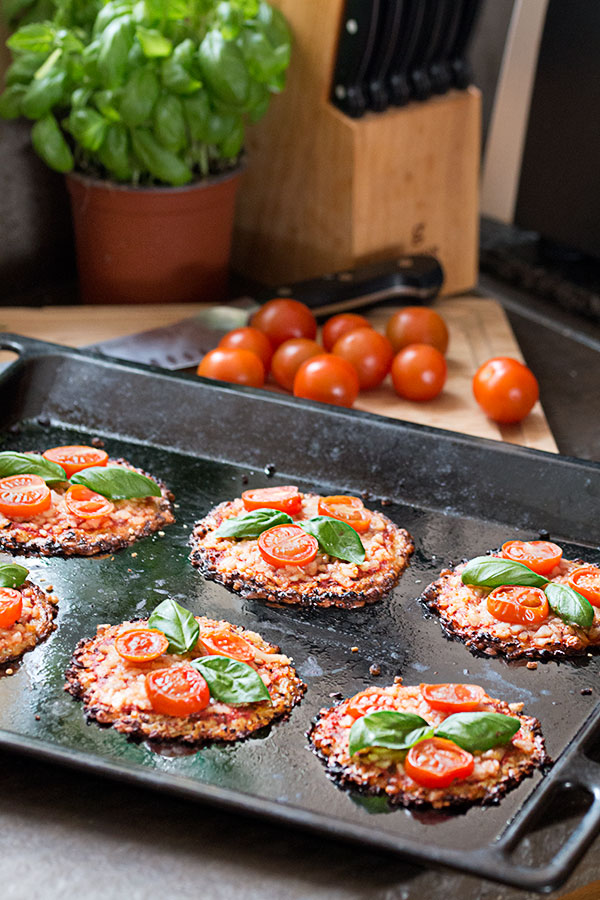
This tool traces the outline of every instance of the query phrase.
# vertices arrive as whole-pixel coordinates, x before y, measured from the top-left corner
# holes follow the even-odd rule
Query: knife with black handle
[[[417,46],[425,8],[422,0],[405,0],[401,25],[386,79],[389,99],[395,106],[402,106],[409,102],[411,95],[411,89],[409,81],[409,74],[415,50]]]
[[[410,74],[410,81],[412,98],[421,101],[428,99],[432,93],[432,86],[429,74],[429,68],[442,38],[445,15],[445,0],[421,0],[424,7],[424,14],[412,63]]]
[[[468,48],[481,7],[481,0],[463,0],[463,10],[457,33],[455,44],[451,53],[451,64],[453,83],[457,88],[466,89],[473,81],[473,73],[467,55]]]
[[[449,90],[452,84],[452,71],[450,57],[455,45],[462,12],[462,0],[439,0],[445,4],[444,20],[439,44],[433,56],[429,69],[429,76],[433,92],[437,94],[444,94]]]
[[[317,317],[326,317],[340,312],[368,307],[390,300],[409,301],[414,304],[430,301],[438,294],[443,282],[443,271],[437,259],[427,254],[403,257],[281,287],[263,289],[253,298],[243,297],[221,306],[208,306],[196,315],[167,326],[95,344],[87,348],[112,357],[150,364],[173,370],[190,368],[198,364],[204,355],[216,346],[227,331],[247,325],[250,315],[267,301],[279,297],[299,300],[309,306]]]
[[[347,115],[356,118],[360,117],[367,111],[367,99],[364,89],[364,79],[376,44],[377,30],[381,0],[346,0],[339,38],[331,96],[332,102]]]
[[[371,56],[366,75],[364,92],[367,99],[369,108],[373,111],[380,112],[385,110],[390,103],[386,79],[393,57],[404,15],[405,0],[380,0],[381,4],[378,26],[374,49]]]

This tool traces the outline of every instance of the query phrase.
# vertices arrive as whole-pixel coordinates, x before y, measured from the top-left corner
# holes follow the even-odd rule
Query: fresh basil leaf
[[[248,703],[270,701],[270,694],[264,682],[253,668],[245,663],[225,656],[210,656],[194,659],[191,664],[196,670],[200,672],[207,682],[211,695],[215,700],[232,704],[244,704]]]
[[[111,500],[138,498],[150,496],[161,496],[161,492],[157,483],[141,473],[128,469],[115,466],[98,466],[85,469],[78,472],[71,476],[70,482],[74,484],[81,484]]]
[[[550,581],[544,588],[551,610],[565,622],[586,629],[590,628],[594,620],[594,609],[592,605],[587,599],[567,585]]]
[[[365,749],[375,747],[382,747],[395,750],[405,750],[433,731],[432,727],[419,715],[412,713],[404,713],[391,710],[383,710],[370,713],[356,720],[350,729],[349,740],[349,752],[351,756]]]
[[[0,564],[0,587],[17,588],[21,586],[27,577],[29,570],[22,566],[11,563],[9,564]]]
[[[449,739],[464,749],[470,752],[485,751],[507,743],[520,728],[520,722],[518,718],[503,714],[502,713],[484,712],[469,712],[457,713],[447,717],[435,731],[436,736]]]
[[[534,586],[539,587],[548,583],[548,579],[534,572],[526,566],[520,563],[501,558],[489,556],[481,556],[470,560],[463,571],[461,576],[463,583],[483,587],[493,588],[505,585]]]
[[[46,459],[40,455],[2,451],[0,455],[0,479],[14,475],[27,474],[37,475],[47,482],[67,481],[67,477],[63,468],[59,465]]]
[[[149,627],[163,632],[169,641],[169,652],[178,653],[184,653],[190,650],[197,642],[199,633],[199,625],[192,613],[170,598],[158,605],[150,616],[148,622]]]
[[[231,537],[241,539],[254,539],[259,537],[261,533],[278,525],[293,523],[293,519],[285,512],[267,508],[261,508],[236,517],[231,517],[222,522],[219,528],[215,531],[215,535],[221,537]]]
[[[171,54],[173,47],[172,42],[159,31],[155,29],[150,29],[139,25],[136,29],[136,34],[142,48],[144,55],[149,58],[167,57]]]
[[[328,516],[316,516],[307,521],[297,522],[303,529],[316,538],[322,551],[341,560],[353,563],[362,563],[365,558],[365,549],[357,532],[348,524]]]

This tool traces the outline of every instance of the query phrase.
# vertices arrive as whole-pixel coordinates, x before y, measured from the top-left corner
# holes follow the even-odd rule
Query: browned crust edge
[[[54,621],[58,611],[58,598],[52,594],[48,594],[37,585],[27,579],[20,587],[26,587],[34,593],[34,604],[44,610],[44,619],[39,630],[29,633],[30,640],[19,643],[19,652],[0,656],[0,667],[20,660],[24,654],[32,650],[49,636],[57,627]]]

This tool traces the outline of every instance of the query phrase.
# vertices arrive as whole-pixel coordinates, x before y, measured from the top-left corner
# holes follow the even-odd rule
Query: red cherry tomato
[[[324,347],[327,352],[331,352],[338,339],[349,332],[360,328],[371,327],[367,319],[363,316],[352,313],[341,313],[327,320],[322,330],[322,339]]]
[[[434,347],[443,354],[446,353],[449,338],[446,324],[441,316],[429,307],[411,306],[403,308],[391,316],[386,327],[386,334],[395,352],[399,351],[410,344],[426,344]]]
[[[264,383],[265,371],[261,359],[252,351],[244,349],[218,348],[209,352],[202,360],[197,369],[197,374],[204,377],[254,387],[262,387]]]
[[[306,338],[294,338],[283,342],[275,351],[272,361],[272,374],[277,384],[288,391],[292,391],[295,377],[300,366],[309,358],[322,354],[322,347],[314,340]]]
[[[263,508],[277,509],[290,515],[296,515],[302,508],[302,496],[295,485],[285,485],[276,487],[247,490],[242,493],[242,499],[244,506],[247,511]]]
[[[569,577],[568,582],[572,589],[576,591],[588,600],[595,606],[600,606],[600,569],[592,565],[588,565],[574,570]]]
[[[121,657],[131,662],[144,663],[156,659],[168,650],[169,641],[163,633],[157,630],[142,628],[134,628],[120,632],[115,641],[115,648]]]
[[[424,344],[411,344],[403,349],[394,357],[391,369],[392,379],[395,391],[400,396],[407,399],[421,402],[431,400],[438,396],[442,390],[446,380],[447,372],[447,367],[445,359],[441,352],[434,347]]]
[[[444,684],[424,684],[420,686],[422,695],[432,709],[450,712],[463,712],[476,710],[485,696],[485,692],[482,687],[472,684],[464,684],[446,683]]]
[[[25,517],[34,516],[48,509],[51,504],[51,491],[41,477],[33,475],[25,474],[6,477],[0,480],[0,513],[10,517]]]
[[[9,628],[18,621],[22,613],[22,596],[21,592],[15,589],[5,587],[0,589],[0,628],[5,629]]]
[[[259,536],[258,543],[259,550],[266,562],[276,567],[291,566],[302,566],[306,565],[314,560],[319,548],[318,541],[297,525],[290,524],[276,526],[264,532]]]
[[[74,445],[70,446],[62,446],[48,449],[42,454],[44,458],[59,465],[64,469],[67,479],[77,472],[89,467],[106,466],[108,461],[108,455],[105,451],[91,446],[79,445]]]
[[[508,585],[496,588],[487,596],[487,607],[490,614],[501,621],[515,624],[534,625],[543,621],[549,614],[549,604],[544,591],[537,587]]]
[[[319,498],[318,511],[319,515],[329,516],[346,523],[352,527],[359,533],[364,533],[369,529],[371,518],[371,513],[365,509],[362,500],[358,497],[343,495],[333,495]]]
[[[364,716],[368,714],[382,710],[397,710],[395,699],[389,695],[381,692],[381,690],[376,688],[370,688],[359,693],[347,701],[346,713],[356,719]]]
[[[250,325],[262,331],[269,339],[274,349],[288,339],[301,337],[314,339],[317,332],[317,325],[315,317],[306,305],[293,299],[273,299],[264,304],[251,318]]]
[[[347,360],[356,370],[359,380],[360,389],[369,389],[379,386],[390,370],[394,354],[391,344],[386,337],[370,327],[365,327],[350,331],[340,337],[336,342],[333,348],[333,354]]]
[[[559,564],[563,554],[562,549],[554,543],[546,541],[534,541],[526,542],[517,540],[507,542],[502,545],[502,557],[521,563],[540,575],[546,575]]]
[[[455,780],[463,780],[471,774],[474,768],[474,756],[453,742],[442,738],[434,737],[422,741],[411,747],[404,763],[405,772],[418,784],[427,788],[444,788],[448,786]]]
[[[356,372],[352,365],[342,358],[329,354],[323,354],[307,360],[301,365],[294,380],[293,392],[295,396],[325,403],[347,407],[351,407],[356,399],[359,389],[359,380]]]
[[[74,515],[80,518],[86,519],[109,515],[114,509],[114,504],[109,500],[100,494],[93,491],[82,485],[75,484],[68,489],[65,495],[65,503],[69,511]]]
[[[156,670],[146,676],[146,690],[153,709],[157,713],[169,716],[185,716],[197,713],[204,709],[210,701],[210,694],[208,686],[203,676],[188,664],[176,664],[168,668]]]
[[[232,349],[243,349],[248,350],[256,354],[261,360],[263,364],[265,373],[269,371],[273,352],[271,344],[267,336],[256,328],[248,326],[235,329],[223,336],[219,343],[219,348]]]
[[[254,652],[250,644],[240,636],[230,631],[226,627],[211,630],[201,631],[199,642],[208,655],[218,655],[225,656],[246,663],[250,663],[254,661]]]
[[[489,418],[501,424],[511,424],[521,421],[531,410],[539,397],[539,388],[537,380],[529,368],[515,359],[504,357],[497,357],[489,360],[478,369],[473,379],[473,391],[476,401]]]

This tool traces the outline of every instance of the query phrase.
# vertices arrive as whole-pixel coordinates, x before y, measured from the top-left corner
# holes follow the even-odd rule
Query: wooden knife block
[[[478,260],[478,190],[480,147],[480,92],[475,88],[450,93],[424,101],[351,120],[329,102],[339,32],[345,0],[271,0],[286,15],[295,39],[285,92],[274,98],[265,119],[247,130],[248,166],[239,195],[234,238],[233,267],[247,276],[272,285],[304,279],[405,253],[435,253],[445,269],[444,294],[465,291],[476,284]]]

